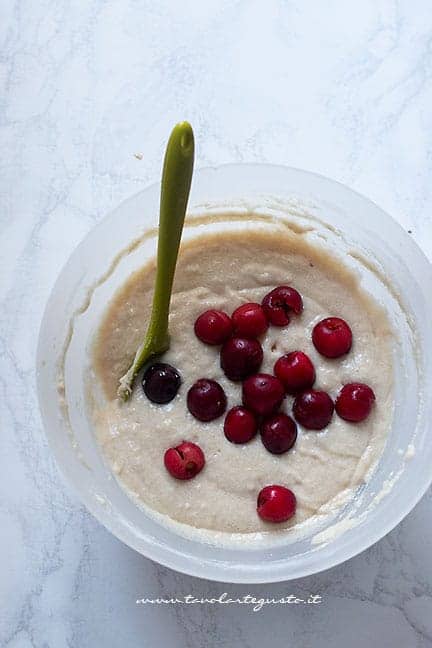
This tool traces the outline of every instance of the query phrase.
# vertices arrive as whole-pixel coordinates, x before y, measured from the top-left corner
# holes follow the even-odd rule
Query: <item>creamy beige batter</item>
[[[97,439],[111,468],[125,488],[142,503],[176,521],[201,529],[239,533],[274,530],[296,525],[316,515],[333,512],[345,498],[364,482],[381,454],[391,421],[393,407],[391,346],[392,332],[383,310],[362,291],[354,274],[322,249],[306,242],[301,235],[231,232],[200,237],[182,247],[179,259],[172,300],[170,323],[171,345],[163,360],[175,366],[182,375],[183,383],[176,398],[168,405],[154,405],[146,399],[138,380],[132,399],[124,405],[116,400],[118,380],[126,371],[145,332],[150,308],[155,267],[154,262],[132,276],[110,303],[94,344],[94,370],[106,393],[107,403],[95,410]],[[283,353],[302,349],[312,358],[318,374],[314,388],[327,390],[334,399],[342,384],[357,381],[368,383],[376,393],[376,404],[369,418],[361,424],[348,424],[335,414],[329,427],[321,432],[299,430],[297,442],[292,450],[278,457],[266,451],[258,436],[246,445],[230,444],[223,435],[223,417],[210,423],[200,423],[189,414],[185,402],[188,389],[198,378],[207,377],[219,381],[228,396],[228,408],[241,403],[241,386],[226,379],[219,365],[219,348],[206,346],[195,337],[193,327],[196,316],[211,307],[230,313],[243,302],[260,301],[266,293],[280,284],[292,285],[303,295],[304,313],[284,328],[270,327],[263,339],[264,361],[261,371],[272,373],[273,364]],[[311,330],[318,320],[328,316],[342,317],[351,325],[354,340],[351,352],[339,360],[327,360],[317,353],[311,342]],[[298,498],[295,518],[282,525],[264,523],[256,513],[256,497],[262,487],[273,482],[292,488]],[[206,466],[196,478],[183,482],[170,477],[163,464],[164,450],[187,439],[200,445],[206,456]],[[282,410],[291,413],[292,397],[286,397]]]

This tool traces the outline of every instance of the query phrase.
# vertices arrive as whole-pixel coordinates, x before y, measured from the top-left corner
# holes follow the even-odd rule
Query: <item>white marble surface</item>
[[[399,527],[367,552],[333,570],[294,582],[267,586],[230,586],[201,581],[161,568],[122,545],[89,516],[60,477],[42,432],[35,395],[35,347],[42,310],[56,275],[76,244],[110,208],[158,177],[165,136],[174,122],[186,117],[194,124],[198,142],[198,165],[237,161],[270,161],[310,169],[349,183],[395,216],[432,259],[432,12],[430,0],[327,0],[171,0],[2,0],[0,7],[0,217],[2,224],[1,285],[0,582],[0,645],[12,648],[72,648],[170,645],[187,648],[265,645],[311,647],[432,647],[432,498],[430,492]],[[135,606],[135,598],[176,595],[215,596],[225,591],[233,595],[322,594],[322,605],[274,607],[255,613],[243,606]]]

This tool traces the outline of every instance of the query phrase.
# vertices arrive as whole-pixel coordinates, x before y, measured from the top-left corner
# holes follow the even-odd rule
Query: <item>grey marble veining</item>
[[[42,431],[35,397],[35,349],[41,313],[57,273],[77,243],[112,207],[158,177],[166,134],[174,122],[187,117],[194,125],[198,142],[197,165],[253,160],[280,163],[317,171],[351,185],[393,214],[432,259],[432,12],[429,0],[366,0],[362,2],[295,0],[110,0],[3,0],[0,7],[0,213],[2,227],[0,336],[0,645],[10,648],[107,648],[170,645],[188,648],[245,646],[351,647],[418,648],[432,647],[432,498],[429,492],[404,522],[379,543],[349,562],[316,576],[278,585],[238,586],[211,583],[180,575],[151,563],[117,541],[88,514],[60,477]],[[257,613],[244,605],[136,606],[136,598],[193,594],[200,598],[223,594],[274,597],[319,593],[324,601],[318,606],[269,606]]]

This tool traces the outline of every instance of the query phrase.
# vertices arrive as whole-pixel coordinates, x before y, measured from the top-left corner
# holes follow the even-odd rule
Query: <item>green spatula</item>
[[[144,340],[136,353],[133,363],[127,372],[119,381],[118,396],[126,401],[131,395],[135,378],[143,366],[154,357],[162,354],[169,348],[170,342],[168,327],[169,310],[174,276],[191,183],[194,160],[194,139],[192,127],[188,122],[181,122],[175,126],[170,136],[166,149],[162,175],[156,277],[150,320]]]

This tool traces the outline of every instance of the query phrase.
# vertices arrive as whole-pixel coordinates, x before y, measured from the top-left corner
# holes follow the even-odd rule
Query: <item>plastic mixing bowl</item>
[[[384,452],[371,478],[334,519],[325,519],[305,537],[289,536],[280,544],[212,545],[196,537],[187,537],[160,522],[134,503],[110,472],[95,441],[87,405],[90,345],[108,300],[131,273],[155,254],[160,185],[154,184],[125,202],[95,228],[74,251],[59,277],[48,302],[41,327],[37,365],[39,398],[44,426],[59,466],[91,513],[122,541],[151,559],[182,572],[214,580],[249,583],[289,580],[323,570],[357,555],[391,530],[415,506],[432,479],[432,445],[430,438],[431,402],[424,397],[432,390],[432,346],[430,340],[432,268],[423,254],[399,225],[373,203],[339,183],[308,172],[273,165],[228,165],[195,172],[185,233],[186,239],[208,230],[280,227],[286,218],[314,242],[331,248],[359,273],[363,286],[385,307],[397,334],[394,357],[395,401],[393,423]],[[232,213],[229,218],[221,217],[221,206]]]

